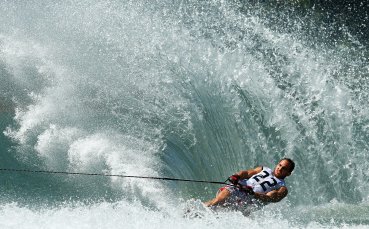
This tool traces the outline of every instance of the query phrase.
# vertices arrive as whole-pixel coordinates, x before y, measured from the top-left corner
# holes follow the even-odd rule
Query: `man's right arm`
[[[253,169],[246,170],[242,170],[236,173],[236,174],[240,176],[240,179],[248,179],[260,172],[262,171],[262,167],[260,166],[258,167],[257,167]]]

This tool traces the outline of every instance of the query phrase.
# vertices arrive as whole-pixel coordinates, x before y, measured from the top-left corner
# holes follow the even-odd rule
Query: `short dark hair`
[[[290,166],[289,167],[289,172],[292,172],[293,171],[295,167],[295,163],[292,159],[288,158],[283,158],[279,161],[287,160],[285,161],[288,161]]]

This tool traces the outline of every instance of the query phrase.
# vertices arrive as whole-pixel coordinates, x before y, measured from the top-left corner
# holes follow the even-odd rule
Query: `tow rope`
[[[212,181],[201,180],[183,179],[177,178],[161,177],[143,176],[125,175],[115,174],[95,173],[72,172],[59,171],[41,170],[16,169],[6,168],[0,168],[0,171],[9,172],[30,173],[41,173],[50,174],[69,175],[73,175],[94,176],[100,176],[111,177],[130,178],[147,179],[164,180],[175,181],[188,182],[199,183],[218,184],[227,184],[226,182]]]

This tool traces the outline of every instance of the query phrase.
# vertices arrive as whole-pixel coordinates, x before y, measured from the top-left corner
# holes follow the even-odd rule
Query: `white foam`
[[[185,228],[253,228],[257,229],[268,228],[282,229],[289,228],[305,228],[309,229],[332,228],[367,228],[367,226],[358,224],[358,225],[337,224],[336,226],[312,221],[304,226],[289,222],[277,215],[269,214],[265,213],[256,215],[252,217],[244,217],[241,213],[233,212],[225,212],[216,214],[208,211],[201,212],[201,217],[189,218],[184,217],[181,205],[177,208],[169,207],[164,211],[157,211],[149,209],[136,202],[131,203],[123,201],[115,203],[101,203],[88,206],[82,205],[78,206],[62,205],[56,208],[37,208],[39,209],[18,206],[17,204],[6,204],[0,206],[0,226],[5,229],[16,228],[32,229],[47,228],[53,229],[86,228],[90,229],[121,228],[123,229],[128,227],[133,229],[150,228],[156,229]]]

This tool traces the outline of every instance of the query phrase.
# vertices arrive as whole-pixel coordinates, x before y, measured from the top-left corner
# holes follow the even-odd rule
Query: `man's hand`
[[[227,180],[234,185],[237,185],[240,179],[240,176],[237,174],[233,174],[235,175],[230,176]]]

